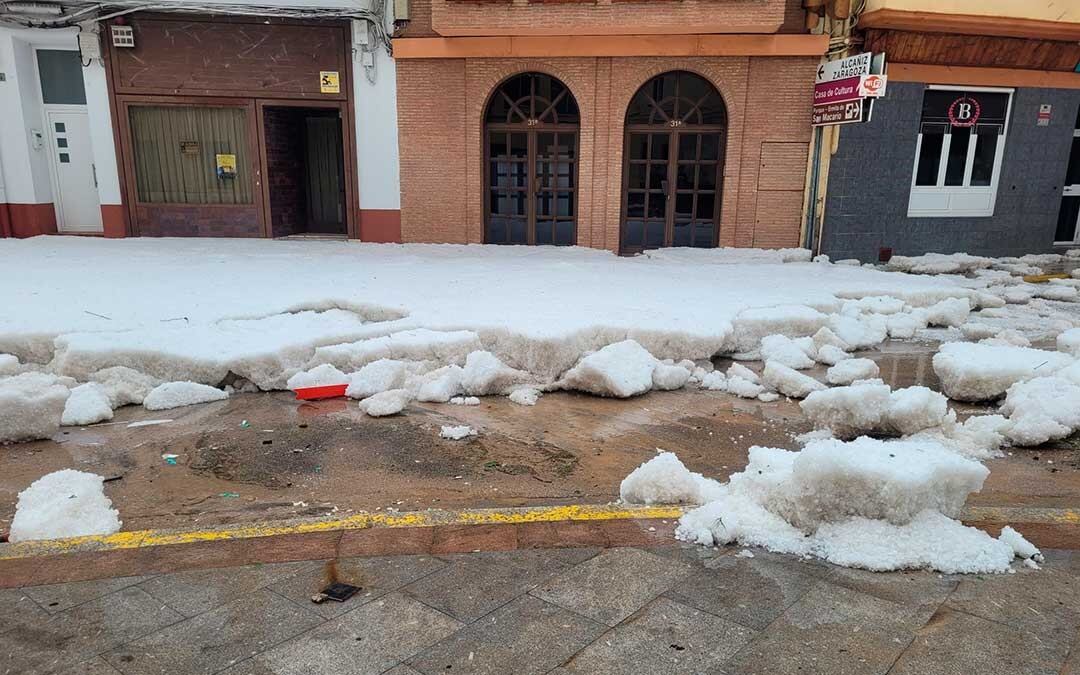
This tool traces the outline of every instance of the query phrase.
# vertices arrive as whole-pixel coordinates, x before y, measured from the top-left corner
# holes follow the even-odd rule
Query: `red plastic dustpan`
[[[333,398],[344,396],[349,384],[341,384],[339,385],[329,385],[305,387],[299,387],[294,390],[298,400],[315,400]]]

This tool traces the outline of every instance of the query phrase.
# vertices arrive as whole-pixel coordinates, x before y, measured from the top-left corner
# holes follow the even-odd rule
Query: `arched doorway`
[[[485,223],[484,242],[492,244],[528,244],[573,245],[576,241],[578,134],[580,119],[578,107],[570,91],[562,82],[546,74],[529,72],[517,75],[502,82],[491,96],[485,114]]]
[[[640,88],[631,100],[626,114],[624,148],[624,164],[620,234],[620,254],[631,254],[647,249],[673,246],[714,247],[718,245],[719,221],[727,122],[726,107],[716,87],[700,76],[686,71],[673,71],[656,76]]]

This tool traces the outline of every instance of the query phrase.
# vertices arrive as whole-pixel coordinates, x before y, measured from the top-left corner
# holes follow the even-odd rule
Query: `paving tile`
[[[736,549],[728,547],[718,548],[683,543],[673,546],[649,548],[650,552],[654,554],[684,561],[699,567],[708,562],[734,553]]]
[[[962,578],[954,592],[945,600],[948,606],[970,614],[1032,632],[1046,639],[1062,640],[1070,644],[1080,626],[1080,575],[1076,567],[1059,557],[1051,556],[1039,571],[1017,565],[1015,574],[967,576]]]
[[[1075,636],[1067,658],[1061,670],[1060,675],[1080,675],[1080,631]]]
[[[227,671],[229,675],[263,675],[268,672],[277,675],[308,675],[312,674],[373,675],[382,673],[458,630],[461,623],[399,592],[392,592],[362,606],[251,659],[251,663],[245,670]]]
[[[63,675],[120,675],[120,672],[114,668],[101,657],[97,657],[92,660],[81,663],[69,669],[63,671]]]
[[[269,585],[269,589],[307,607],[312,611],[328,619],[352,610],[360,605],[375,599],[446,566],[445,562],[432,556],[351,557],[331,562],[320,561]],[[310,598],[328,584],[332,579],[360,586],[362,590],[345,602],[326,601],[320,604],[311,603]]]
[[[469,623],[487,614],[540,584],[555,574],[569,568],[552,550],[529,550],[528,551],[490,552],[444,556],[449,565],[440,570],[403,588],[404,592],[457,619]]]
[[[580,564],[594,557],[600,553],[602,549],[594,547],[588,547],[576,548],[568,547],[566,548],[554,548],[543,551],[543,555],[555,557],[570,566]]]
[[[261,564],[221,568],[195,570],[158,576],[143,582],[140,587],[189,618],[254,592],[281,578],[298,572],[310,565],[309,561],[287,563]]]
[[[761,552],[752,558],[729,555],[705,560],[701,569],[679,583],[664,595],[683,603],[757,630],[763,629],[820,581],[815,568],[804,566],[798,561]]]
[[[312,628],[322,622],[321,618],[269,590],[261,589],[208,612],[179,622],[104,654],[107,661],[122,673],[198,673],[215,672]]]
[[[98,654],[181,620],[182,616],[134,585],[57,614],[41,624],[29,626],[18,626],[0,636],[0,661],[11,673],[60,672],[91,659]]]
[[[926,623],[950,593],[957,587],[960,579],[956,576],[927,571],[902,571],[887,573],[872,572],[866,570],[837,567],[825,578],[831,583],[887,600],[918,608],[917,623]]]
[[[890,674],[903,675],[922,675],[926,673],[946,673],[990,675],[1056,675],[1061,671],[1068,653],[1068,646],[1064,642],[1044,640],[1031,633],[962,613],[943,608],[917,634],[911,645],[900,657]]]
[[[701,673],[713,670],[738,652],[754,635],[755,631],[666,598],[659,598],[591,644],[564,665],[563,672],[593,675],[633,675],[639,673]]]
[[[2,589],[0,593],[0,634],[17,626],[26,626],[39,624],[49,619],[48,613],[43,609],[22,589]]]
[[[151,577],[143,576],[125,577],[75,582],[28,587],[23,590],[32,598],[48,613],[54,614],[122,589],[146,581]]]
[[[662,557],[637,549],[622,548],[606,550],[588,561],[550,579],[531,593],[536,596],[609,626],[614,626],[688,575],[693,569],[689,563]]]
[[[450,672],[495,675],[510,673],[517,675],[544,674],[560,664],[604,632],[605,626],[529,595],[523,595],[454,634],[411,660],[408,665],[427,675]]]
[[[852,674],[885,673],[901,652],[907,647],[919,625],[916,609],[820,581],[723,667],[723,672],[730,674],[740,673],[799,674],[813,673],[830,674]]]

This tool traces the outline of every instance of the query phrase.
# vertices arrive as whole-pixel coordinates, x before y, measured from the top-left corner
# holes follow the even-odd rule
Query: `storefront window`
[[[936,216],[988,216],[993,214],[1012,90],[952,89],[933,87],[925,91],[908,212],[909,217]]]
[[[129,111],[138,201],[142,203],[183,204],[251,204],[253,200],[247,137],[247,110],[236,107],[212,107],[177,105],[130,106]]]

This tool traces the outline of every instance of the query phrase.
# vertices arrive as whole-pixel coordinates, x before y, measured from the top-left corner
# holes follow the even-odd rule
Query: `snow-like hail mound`
[[[48,438],[58,431],[70,391],[60,378],[42,373],[28,372],[0,380],[0,443]]]
[[[67,401],[62,415],[61,424],[66,426],[77,425],[87,425],[113,419],[113,411],[107,391],[103,386],[97,383],[86,383],[73,388]]]
[[[631,339],[655,358],[672,363],[758,349],[762,338],[778,333],[793,338],[815,335],[845,303],[837,298],[882,297],[890,300],[866,302],[864,317],[837,322],[853,348],[886,336],[880,318],[900,305],[924,306],[949,298],[971,299],[973,292],[950,279],[918,278],[859,267],[809,263],[809,254],[742,249],[670,250],[631,259],[583,248],[360,244],[353,242],[169,239],[92,240],[87,238],[40,237],[0,240],[1,276],[10,301],[0,306],[0,347],[5,369],[48,366],[50,371],[86,382],[102,370],[123,366],[157,382],[187,381],[221,388],[235,376],[264,389],[285,389],[291,376],[307,372],[310,383],[338,377],[332,370],[312,371],[327,364],[346,376],[379,359],[464,366],[467,355],[487,351],[506,367],[496,382],[484,383],[465,377],[465,394],[510,393],[523,385],[552,385],[591,352]],[[661,369],[652,387],[672,387],[684,375],[673,369]],[[583,386],[598,386],[591,375],[582,374]],[[41,280],[41,269],[51,270],[47,284]]]
[[[227,399],[229,395],[226,391],[194,382],[167,382],[156,387],[147,394],[142,403],[147,410],[163,410],[209,402]]]
[[[1073,358],[1066,354],[1016,346],[975,343],[954,342],[942,345],[933,359],[933,369],[940,379],[943,392],[951,398],[964,401],[982,401],[996,399],[1003,395],[1013,384],[1044,375],[1049,375],[1073,363]]]
[[[119,531],[121,524],[118,511],[112,508],[111,500],[103,494],[104,477],[95,474],[69,469],[49,473],[35,481],[18,495],[15,515],[11,525],[9,539],[13,542],[71,537],[98,534],[111,534]]]
[[[638,467],[622,481],[620,488],[620,498],[627,503],[654,504],[698,504],[708,501],[717,494],[718,483],[704,477],[700,474],[690,472],[674,453],[659,450],[654,458]]]
[[[602,396],[626,398],[644,393],[653,388],[653,372],[660,364],[651,354],[635,341],[628,340],[609,345],[583,358],[574,368],[567,372],[564,381],[566,387]]]
[[[997,539],[956,520],[968,494],[980,490],[989,470],[931,441],[884,441],[863,437],[847,442],[834,439],[810,441],[801,452],[755,446],[750,449],[748,467],[723,485],[690,472],[672,454],[663,452],[631,473],[620,488],[624,502],[649,503],[664,500],[702,505],[681,517],[676,536],[683,540],[711,546],[734,543],[765,548],[775,552],[816,556],[837,564],[879,571],[925,567],[948,573],[1004,572],[1015,556],[1014,542]]]

